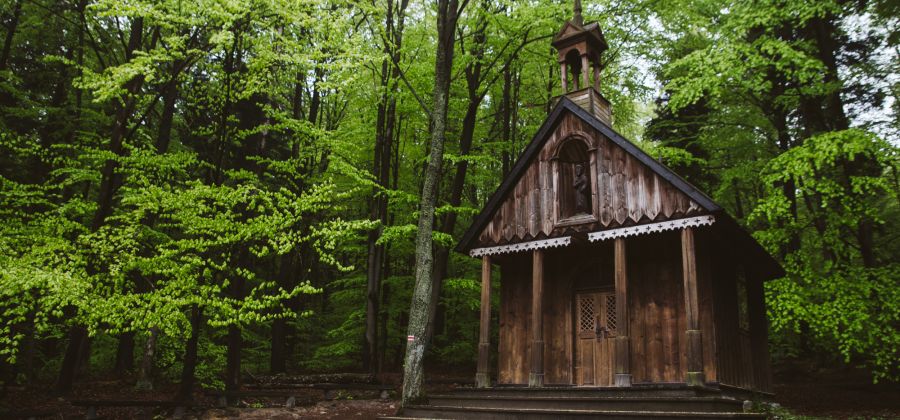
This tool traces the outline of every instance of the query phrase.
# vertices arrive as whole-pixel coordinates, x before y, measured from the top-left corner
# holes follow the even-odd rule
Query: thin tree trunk
[[[193,390],[195,379],[195,374],[198,358],[198,345],[202,324],[202,309],[194,304],[191,309],[191,335],[186,344],[185,355],[183,359],[183,366],[179,388],[175,398],[176,401],[188,402],[193,400]]]
[[[68,335],[68,346],[62,362],[59,376],[56,387],[58,392],[67,393],[71,390],[76,375],[79,369],[81,360],[83,359],[82,352],[84,343],[88,336],[86,328],[80,325],[76,325],[70,328]]]
[[[135,389],[147,391],[153,390],[153,369],[157,339],[158,339],[159,329],[156,327],[150,327],[149,334],[143,350],[142,361],[138,372],[138,376]]]
[[[404,372],[402,399],[401,404],[405,406],[422,400],[424,396],[422,385],[424,381],[424,357],[429,343],[426,338],[426,330],[430,308],[435,302],[431,301],[432,276],[433,262],[432,237],[438,186],[441,178],[448,106],[448,100],[454,51],[454,38],[458,14],[459,0],[439,0],[437,16],[437,50],[435,64],[435,80],[432,100],[430,153],[425,173],[419,209],[418,229],[415,243],[416,267],[414,288],[410,310]]]
[[[370,372],[376,372],[379,366],[378,343],[379,294],[384,276],[384,266],[386,258],[386,248],[377,242],[388,219],[387,198],[383,190],[387,188],[390,180],[394,132],[396,123],[396,96],[400,78],[399,67],[395,65],[400,59],[405,12],[409,0],[401,0],[398,5],[392,0],[388,0],[387,6],[383,52],[385,56],[382,62],[381,75],[381,87],[383,92],[377,107],[375,152],[373,166],[378,185],[374,191],[371,203],[370,217],[381,222],[377,229],[370,231],[367,240],[368,254],[367,265],[366,318],[363,353],[363,368]]]
[[[286,372],[287,363],[287,340],[288,330],[287,319],[283,318],[278,318],[273,321],[271,341],[270,366],[270,372],[274,374]],[[293,253],[289,253],[282,256],[279,269],[278,280],[279,286],[285,290],[290,290],[293,286],[292,278],[291,274],[294,270],[293,258]]]
[[[6,70],[11,52],[13,41],[17,28],[21,14],[22,4],[22,0],[17,0],[13,7],[13,11],[10,22],[7,26],[7,30],[2,49],[0,52],[0,71]]]
[[[119,341],[114,366],[114,372],[117,377],[122,378],[130,371],[134,369],[135,332],[130,331],[121,334],[119,337]]]
[[[235,391],[241,388],[241,355],[243,346],[242,333],[240,325],[233,324],[228,326],[227,339],[226,361],[225,382],[225,389],[229,391]],[[242,276],[235,276],[231,281],[230,294],[232,298],[238,301],[244,298],[244,280]],[[246,267],[246,256],[242,256],[241,266]]]

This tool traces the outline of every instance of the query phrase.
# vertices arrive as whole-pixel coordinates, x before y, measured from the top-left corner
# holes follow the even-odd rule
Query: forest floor
[[[861,419],[900,419],[900,384],[872,384],[870,378],[860,371],[849,369],[810,372],[802,369],[781,369],[775,376],[775,401],[789,413],[804,418]],[[309,393],[307,403],[291,408],[283,408],[284,399],[242,398],[238,407],[216,408],[214,398],[199,392],[194,396],[199,406],[187,412],[186,419],[214,420],[235,419],[308,419],[313,420],[336,419],[370,419],[395,413],[399,405],[394,392],[387,400],[341,393],[324,400],[322,391]],[[68,397],[58,397],[49,392],[50,387],[8,388],[0,398],[0,417],[7,418],[10,412],[18,413],[26,418],[71,419],[84,418],[85,408],[72,405],[71,401],[89,399],[168,400],[175,391],[176,386],[165,386],[151,392],[138,392],[118,381],[93,381],[83,383]],[[157,419],[167,416],[172,411],[152,408],[103,408],[98,413],[103,419]],[[433,392],[444,391],[454,386],[448,376],[441,375],[429,388]],[[399,375],[389,375],[380,379],[387,383],[399,385]],[[781,409],[779,418],[785,418],[786,411]]]

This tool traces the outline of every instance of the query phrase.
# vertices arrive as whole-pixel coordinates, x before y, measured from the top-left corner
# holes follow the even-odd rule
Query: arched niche
[[[555,182],[556,202],[556,225],[569,225],[593,222],[597,220],[595,215],[596,201],[596,160],[594,156],[594,149],[586,137],[579,135],[572,135],[560,142],[553,156],[551,166]]]

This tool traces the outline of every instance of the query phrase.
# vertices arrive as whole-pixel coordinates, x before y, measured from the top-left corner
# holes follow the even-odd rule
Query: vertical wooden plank
[[[543,296],[544,254],[544,250],[533,250],[532,255],[533,262],[532,273],[532,320],[531,373],[529,377],[529,387],[542,387],[544,378],[543,367]]]
[[[631,156],[627,156],[626,161],[626,186],[627,216],[631,221],[635,223],[639,222],[641,215],[639,173],[641,168],[639,163]]]
[[[661,204],[661,198],[660,181],[659,176],[651,172],[648,181],[647,189],[649,197],[648,198],[648,205],[646,211],[647,215],[650,220],[656,220],[660,212]]]
[[[571,384],[571,368],[573,360],[569,356],[572,337],[572,330],[567,327],[571,312],[570,306],[572,298],[572,276],[558,276],[553,276],[553,287],[544,289],[543,305],[543,328],[544,350],[543,371],[545,384]],[[545,256],[545,273],[559,273],[563,271],[561,268],[572,264],[571,253],[550,253]]]
[[[524,175],[517,184],[515,188],[515,237],[519,240],[524,239],[526,231],[527,221],[527,212],[526,185],[528,178],[527,179],[527,172],[525,177]]]
[[[700,328],[703,338],[703,368],[706,381],[711,382],[718,382],[716,364],[716,346],[715,323],[713,306],[714,302],[713,289],[711,243],[712,238],[706,230],[697,230],[695,240],[697,263],[698,294],[700,315]]]
[[[754,388],[760,391],[771,392],[771,376],[769,356],[767,324],[765,312],[765,300],[762,276],[755,271],[749,271],[747,280],[748,288],[748,299],[750,314],[752,347],[754,371]]]
[[[596,217],[598,217],[600,213],[599,179],[598,172],[599,151],[597,148],[589,149],[589,169],[591,200],[591,213]]]
[[[703,385],[705,381],[703,370],[702,351],[702,336],[699,326],[699,305],[698,300],[694,235],[693,228],[686,228],[681,231],[684,293],[685,305],[687,374],[686,381],[688,385],[697,386]]]
[[[625,221],[627,217],[626,178],[625,173],[625,153],[620,147],[613,147],[613,173],[611,186],[613,190],[613,203],[614,219],[618,225],[622,225]]]
[[[490,352],[490,339],[491,285],[491,257],[487,255],[482,257],[482,269],[481,288],[479,346],[476,376],[476,387],[485,388],[490,386],[490,370],[489,366]]]
[[[666,182],[661,182],[660,186],[662,187],[660,191],[662,195],[662,208],[663,214],[666,219],[671,218],[676,211],[677,206],[676,199],[677,201],[676,193],[673,187]]]
[[[550,195],[551,199],[550,201],[552,208],[550,209],[551,215],[550,230],[548,234],[552,231],[553,226],[558,219],[560,214],[559,201],[560,178],[559,174],[560,164],[558,158],[550,161],[551,175],[551,191]]]
[[[549,161],[543,160],[540,162],[541,178],[541,189],[542,199],[541,203],[542,221],[542,225],[541,232],[545,235],[549,235],[553,228],[552,209],[552,187],[550,170],[551,166]]]
[[[601,140],[600,154],[601,158],[599,168],[599,178],[598,182],[599,186],[600,214],[599,213],[600,222],[603,227],[608,227],[613,219],[611,181],[611,173],[610,142],[605,139]]]
[[[616,312],[616,320],[617,334],[615,340],[615,377],[614,382],[615,386],[626,387],[632,385],[632,376],[630,372],[629,314],[628,307],[626,243],[624,238],[615,238],[614,243],[614,272]]]
[[[584,88],[591,86],[590,81],[590,67],[588,59],[587,54],[583,54],[582,57],[582,63],[581,70],[582,82],[581,87]]]

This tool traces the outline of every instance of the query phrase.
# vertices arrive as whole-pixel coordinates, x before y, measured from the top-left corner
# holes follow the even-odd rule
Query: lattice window
[[[594,307],[594,299],[590,296],[582,296],[580,301],[579,308],[580,318],[579,322],[580,332],[592,332],[594,329],[594,316],[595,312]]]
[[[606,326],[610,333],[616,332],[616,300],[615,295],[606,295]]]

